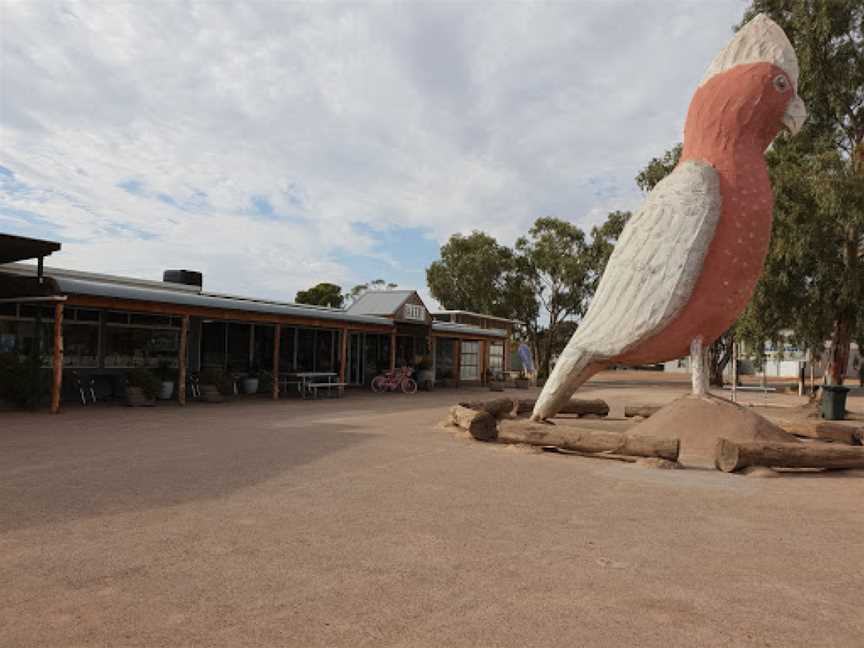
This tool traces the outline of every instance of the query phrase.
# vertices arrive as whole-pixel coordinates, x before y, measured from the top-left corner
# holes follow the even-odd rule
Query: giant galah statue
[[[765,15],[758,15],[745,25],[713,60],[692,98],[685,123],[683,149],[678,166],[652,190],[622,232],[585,317],[558,360],[533,410],[532,419],[543,420],[553,417],[583,382],[611,364],[653,364],[691,354],[693,392],[699,395],[707,393],[706,350],[732,324],[747,305],[762,271],[771,233],[773,198],[764,152],[784,126],[794,135],[802,126],[808,114],[797,92],[799,70],[796,54],[782,29]]]

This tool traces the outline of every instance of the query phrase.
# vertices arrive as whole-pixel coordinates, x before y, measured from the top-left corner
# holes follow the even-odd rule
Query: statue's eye
[[[773,79],[773,84],[776,90],[780,92],[784,92],[789,89],[790,84],[786,76],[781,74],[777,76]]]

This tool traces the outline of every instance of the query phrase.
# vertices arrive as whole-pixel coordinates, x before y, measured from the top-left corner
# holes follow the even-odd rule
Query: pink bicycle
[[[401,390],[403,393],[410,394],[416,393],[418,387],[416,381],[411,378],[413,371],[410,367],[402,367],[374,377],[371,383],[371,387],[374,392],[378,393],[386,391],[392,391]]]

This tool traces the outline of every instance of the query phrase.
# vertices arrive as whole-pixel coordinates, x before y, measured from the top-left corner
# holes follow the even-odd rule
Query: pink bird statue
[[[767,255],[772,223],[773,197],[764,152],[784,126],[795,135],[806,121],[807,111],[797,91],[799,69],[796,54],[782,29],[762,13],[746,24],[714,59],[691,100],[685,124],[683,150],[677,168],[656,185],[623,230],[586,315],[556,363],[531,415],[534,420],[545,420],[555,415],[580,385],[597,372],[613,364],[652,364],[690,355],[694,395],[707,393],[706,348],[734,323],[751,298]]]

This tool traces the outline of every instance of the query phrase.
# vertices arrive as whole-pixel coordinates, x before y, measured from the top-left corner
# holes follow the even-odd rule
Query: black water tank
[[[200,287],[203,287],[203,276],[201,272],[181,269],[182,270],[165,270],[163,274],[163,281],[168,282]]]

